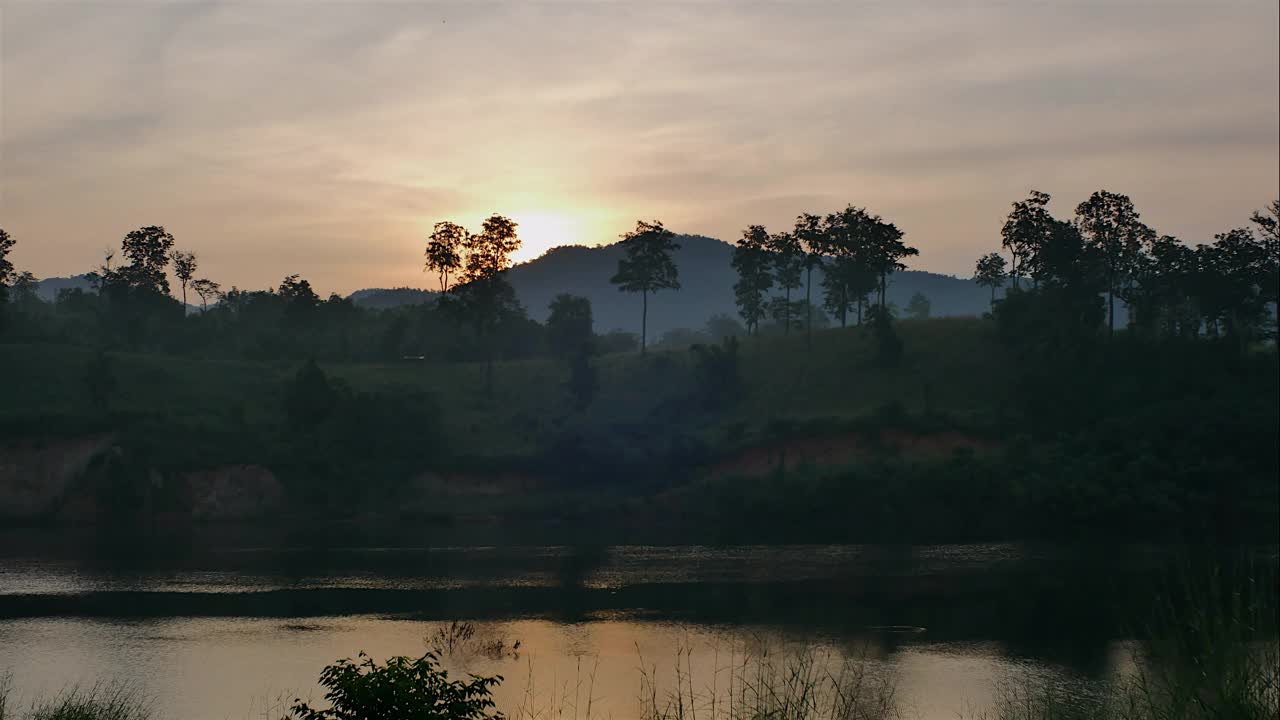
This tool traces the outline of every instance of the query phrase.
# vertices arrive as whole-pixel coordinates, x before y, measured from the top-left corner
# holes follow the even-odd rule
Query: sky
[[[1280,8],[1276,0],[917,1],[831,2],[434,2],[239,0],[235,2],[0,0],[0,225],[19,241],[11,260],[42,278],[88,271],[132,228],[161,223],[200,258],[200,276],[244,288],[263,288],[299,272],[323,292],[434,283],[422,270],[422,249],[434,222],[449,219],[473,228],[495,211],[520,221],[524,261],[555,245],[610,243],[641,219],[660,219],[673,230],[735,240],[749,223],[785,230],[797,215],[859,204],[896,223],[921,253],[913,268],[969,277],[976,257],[999,247],[999,228],[1011,204],[1034,188],[1052,194],[1054,214],[1065,218],[1095,189],[1128,193],[1149,225],[1195,244],[1240,224],[1280,193]]]

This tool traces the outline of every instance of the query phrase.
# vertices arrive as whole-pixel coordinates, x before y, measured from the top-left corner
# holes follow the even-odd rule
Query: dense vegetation
[[[590,301],[567,293],[553,298],[543,324],[530,319],[508,281],[511,253],[520,247],[516,224],[496,214],[475,234],[453,223],[438,223],[426,248],[427,265],[445,292],[419,305],[369,310],[335,294],[323,301],[305,279],[292,274],[270,291],[221,290],[161,226],[139,228],[92,276],[98,290],[68,289],[46,303],[6,260],[15,239],[0,240],[0,371],[7,380],[0,427],[13,440],[114,432],[123,453],[115,462],[121,510],[181,505],[148,486],[149,473],[253,463],[267,467],[284,482],[297,513],[337,515],[405,506],[410,479],[427,471],[481,478],[513,473],[538,479],[537,490],[487,499],[427,498],[432,515],[498,511],[575,522],[603,519],[614,527],[698,528],[721,537],[951,539],[1107,534],[1268,537],[1277,529],[1277,359],[1274,342],[1279,204],[1205,245],[1189,246],[1147,228],[1126,197],[1101,191],[1080,204],[1071,222],[1052,217],[1043,192],[1015,204],[1000,234],[1011,263],[995,252],[978,259],[976,280],[991,288],[992,310],[982,319],[929,319],[929,298],[913,297],[903,319],[886,294],[892,277],[916,251],[893,224],[862,208],[802,215],[787,233],[749,226],[731,257],[741,321],[720,315],[698,336],[665,338],[644,354],[649,295],[681,286],[676,237],[659,222],[642,222],[623,238],[614,285],[641,295],[635,311],[641,334],[595,333]],[[803,443],[824,437],[848,451],[821,461],[805,457]],[[743,470],[742,454],[764,450],[766,465]],[[202,300],[197,311],[172,298],[190,292]]]

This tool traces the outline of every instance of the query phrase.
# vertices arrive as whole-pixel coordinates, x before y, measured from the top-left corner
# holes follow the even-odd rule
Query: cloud
[[[585,239],[611,240],[637,217],[659,217],[675,228],[733,239],[747,223],[788,224],[800,211],[824,211],[853,202],[890,217],[923,249],[918,266],[961,274],[990,247],[1008,204],[1034,186],[1054,193],[1060,215],[1098,186],[1130,193],[1159,228],[1195,240],[1241,221],[1277,193],[1279,100],[1276,3],[820,3],[298,3],[267,1],[224,3],[0,3],[3,74],[0,210],[7,228],[21,239],[17,261],[43,275],[77,273],[133,226],[159,222],[170,226],[224,285],[262,286],[299,271],[321,288],[345,291],[373,284],[420,284],[420,243],[432,221],[501,212],[581,213]]]

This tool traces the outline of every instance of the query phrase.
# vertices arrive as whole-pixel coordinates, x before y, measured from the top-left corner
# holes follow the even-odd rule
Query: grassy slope
[[[864,417],[894,402],[911,414],[929,409],[963,417],[984,418],[995,413],[1003,397],[1000,361],[988,327],[975,319],[948,319],[900,323],[907,361],[896,370],[876,367],[872,340],[856,328],[816,332],[808,349],[803,335],[745,340],[740,362],[746,389],[733,409],[715,416],[692,417],[682,412],[661,420],[710,437],[720,437],[723,429],[736,424],[756,428],[769,421]],[[427,365],[410,363],[329,365],[324,370],[359,390],[393,392],[401,386],[431,393],[444,411],[447,441],[458,455],[516,457],[536,451],[541,432],[568,418],[592,426],[654,422],[660,404],[689,393],[691,353],[676,352],[610,355],[597,359],[601,387],[591,407],[579,417],[569,409],[563,365],[549,358],[497,364],[495,397],[482,393],[482,368],[477,364]],[[270,427],[282,424],[281,399],[293,366],[113,352],[111,357],[119,387],[112,408],[117,415],[149,418],[171,426],[216,430],[232,425]],[[0,412],[0,424],[11,431],[31,428],[33,419],[42,418],[51,427],[77,428],[101,421],[90,406],[84,376],[93,353],[76,347],[0,344],[0,371],[8,386]]]

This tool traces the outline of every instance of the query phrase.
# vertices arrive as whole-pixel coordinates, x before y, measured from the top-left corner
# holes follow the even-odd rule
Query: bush
[[[300,720],[369,720],[376,718],[403,720],[500,720],[504,716],[496,711],[491,689],[502,681],[501,676],[487,677],[471,676],[471,682],[449,680],[447,671],[441,668],[435,653],[428,653],[419,658],[393,657],[381,666],[361,651],[356,660],[342,659],[324,669],[320,676],[320,684],[327,689],[325,697],[332,707],[322,710],[313,709],[299,699],[291,710],[291,716]]]

